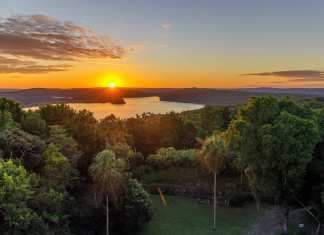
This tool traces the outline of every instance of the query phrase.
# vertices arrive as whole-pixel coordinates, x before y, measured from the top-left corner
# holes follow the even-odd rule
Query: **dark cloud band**
[[[244,76],[274,76],[278,77],[297,78],[307,79],[310,78],[312,79],[317,78],[323,78],[324,80],[324,73],[323,71],[315,70],[290,70],[286,71],[279,71],[271,72],[255,73],[241,74]]]

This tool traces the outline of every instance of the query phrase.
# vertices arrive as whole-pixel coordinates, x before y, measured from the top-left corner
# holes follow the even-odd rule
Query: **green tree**
[[[58,148],[58,149],[62,154],[68,158],[73,166],[76,166],[79,159],[82,154],[82,153],[79,149],[78,143],[75,141],[73,137],[69,135],[65,129],[61,126],[57,125],[52,125],[54,126],[50,126],[49,135],[47,142],[50,143],[55,144]]]
[[[185,120],[185,118],[178,114],[172,112],[167,114],[162,115],[148,114],[144,114],[135,118],[131,118],[126,120],[127,129],[131,136],[132,134],[133,145],[133,149],[142,153],[147,156],[156,152],[159,148],[164,147],[174,147],[178,149],[190,148],[195,144],[196,130],[193,125],[189,122]]]
[[[14,121],[19,122],[20,122],[21,118],[23,112],[19,104],[19,103],[16,102],[3,97],[0,97],[0,112],[7,112],[11,113],[11,115]]]
[[[291,194],[300,189],[307,165],[311,162],[316,144],[318,143],[320,139],[318,127],[313,120],[306,119],[298,117],[285,111],[283,111],[275,122],[272,130],[273,134],[272,144],[273,148],[273,154],[276,172],[275,176],[276,178],[275,190],[279,192],[279,198],[283,203],[286,208],[285,216],[284,231],[288,234],[288,229],[289,207],[288,203],[291,198]]]
[[[130,146],[124,143],[116,143],[116,144],[110,147],[110,148],[115,154],[117,158],[120,158],[126,161],[127,162],[129,162],[129,159],[133,157],[134,153],[134,152],[130,147]]]
[[[14,127],[15,127],[15,124],[12,118],[12,116],[10,112],[6,111],[0,111],[0,131]]]
[[[72,120],[76,114],[76,111],[72,109],[69,105],[65,104],[59,104],[57,105],[45,105],[40,107],[39,110],[41,117],[45,120],[48,125],[58,125],[67,126],[70,122],[71,124]]]
[[[32,198],[34,194],[31,183],[31,180],[23,166],[19,166],[14,164],[12,160],[9,160],[5,162],[0,162],[0,222],[0,228],[1,234],[23,234],[32,233],[37,225],[37,224],[41,224],[41,218],[33,210],[28,207],[28,203]]]
[[[118,158],[119,158],[125,161],[126,165],[127,171],[131,176],[135,178],[139,178],[143,176],[145,169],[145,159],[143,155],[139,152],[135,152],[130,146],[125,143],[117,143],[114,145],[109,147],[115,154],[117,159]]]
[[[68,212],[69,205],[72,201],[68,196],[67,192],[59,192],[52,188],[47,185],[42,185],[42,179],[40,179],[36,176],[33,177],[34,184],[33,184],[35,192],[33,196],[29,202],[29,207],[33,209],[41,218],[44,225],[44,229],[45,231],[41,234],[60,234],[64,235],[70,234],[69,223],[69,210]]]
[[[24,165],[27,170],[32,170],[38,172],[41,167],[43,159],[42,157],[42,153],[46,147],[45,142],[37,136],[32,135],[17,128],[11,128],[0,132],[0,148],[3,152],[4,155],[8,157],[13,156],[22,160]]]
[[[319,128],[316,122],[315,116],[309,108],[300,105],[287,99],[277,101],[274,97],[264,97],[252,98],[248,103],[240,109],[237,116],[231,123],[226,135],[230,150],[236,154],[239,163],[238,165],[243,168],[248,178],[252,190],[256,198],[258,209],[260,204],[259,195],[263,193],[270,193],[282,203],[286,209],[284,227],[283,229],[287,234],[289,207],[288,203],[299,187],[307,165],[311,160],[314,149],[319,140]]]
[[[45,120],[42,119],[40,113],[38,112],[33,111],[29,111],[23,115],[21,121],[21,126],[23,130],[31,134],[43,137],[46,136],[47,132],[47,126]]]
[[[132,179],[127,179],[127,190],[123,199],[119,206],[113,210],[114,226],[114,231],[118,234],[133,234],[137,231],[139,231],[141,227],[151,219],[152,215],[152,202],[148,193],[144,189],[142,185],[136,180]]]
[[[221,134],[214,134],[205,141],[201,150],[201,160],[203,165],[207,168],[209,172],[213,173],[214,177],[214,201],[213,208],[214,212],[213,223],[213,229],[216,230],[216,213],[217,191],[217,174],[219,174],[224,168],[227,155],[226,151],[224,138],[223,138]]]
[[[165,169],[173,167],[186,168],[196,168],[199,164],[199,160],[198,156],[199,154],[197,150],[193,149],[177,150],[172,147],[168,147],[170,148],[161,148],[156,152],[158,153],[150,155],[147,159],[147,164],[154,168],[155,169]]]
[[[230,111],[228,107],[217,107],[207,106],[202,109],[201,110],[200,120],[201,124],[201,133],[203,137],[206,136],[211,135],[213,132],[218,131],[222,131],[226,130],[229,124],[231,118],[231,114]]]
[[[99,128],[101,137],[105,142],[106,147],[110,146],[114,146],[118,144],[124,144],[129,145],[127,144],[132,144],[132,137],[128,132],[128,131],[126,127],[126,122],[120,119],[115,117],[114,115],[110,115],[101,120],[99,124]]]
[[[78,164],[78,168],[81,174],[85,175],[88,173],[88,169],[96,153],[103,150],[105,147],[105,142],[100,133],[98,122],[94,117],[92,113],[86,110],[76,111],[69,106],[65,104],[58,105],[48,105],[40,107],[40,113],[42,117],[47,123],[49,125],[61,125],[77,143],[82,153],[82,157],[79,158]]]
[[[69,161],[65,156],[60,153],[58,149],[54,144],[50,144],[47,148],[43,154],[44,160],[44,165],[42,171],[42,175],[46,178],[49,185],[54,188],[60,191],[65,190],[66,188],[70,183],[72,176],[73,170]]]
[[[96,192],[97,192],[101,195],[106,195],[106,234],[109,235],[109,198],[111,198],[113,203],[117,204],[119,197],[124,189],[124,177],[123,172],[125,168],[125,162],[121,159],[117,159],[114,153],[110,150],[105,150],[97,154],[94,160],[89,169],[89,172],[95,185]]]
[[[227,129],[230,122],[233,117],[233,111],[228,107],[220,107],[207,105],[203,108],[195,110],[186,111],[180,114],[182,116],[189,122],[193,124],[193,125],[197,130],[197,135],[201,138],[205,138],[211,135],[216,131],[221,132]]]

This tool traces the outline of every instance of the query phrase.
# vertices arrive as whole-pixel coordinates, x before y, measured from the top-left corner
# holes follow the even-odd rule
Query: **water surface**
[[[198,109],[203,107],[203,105],[188,103],[174,102],[160,101],[159,97],[146,97],[142,98],[126,98],[124,99],[126,103],[121,105],[117,104],[105,103],[73,103],[69,104],[72,108],[77,110],[81,110],[85,109],[91,111],[97,119],[101,119],[113,113],[115,116],[123,119],[132,117],[136,117],[137,114],[142,115],[140,114],[147,113],[162,114],[167,113],[172,111],[176,112],[180,112],[190,110]],[[37,108],[36,106],[31,109]]]

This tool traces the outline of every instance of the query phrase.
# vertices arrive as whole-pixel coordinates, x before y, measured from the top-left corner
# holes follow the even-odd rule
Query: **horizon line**
[[[289,89],[324,89],[324,85],[323,87],[267,87],[263,86],[257,87],[250,86],[252,87],[239,87],[235,88],[235,87],[231,88],[221,87],[131,87],[119,86],[121,87],[116,87],[113,89],[202,89],[223,90],[232,90],[253,89],[276,89],[280,90]],[[0,86],[0,91],[3,90],[21,90],[42,89],[58,89],[62,90],[77,89],[111,89],[111,88],[101,86],[103,87],[39,87],[19,88],[7,88],[5,87],[1,88]]]

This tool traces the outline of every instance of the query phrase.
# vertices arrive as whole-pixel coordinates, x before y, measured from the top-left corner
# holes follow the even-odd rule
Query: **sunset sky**
[[[107,86],[114,82],[117,86],[138,87],[205,87],[226,88],[271,86],[276,87],[324,87],[324,4],[324,0],[134,0],[0,0],[0,88],[61,87],[92,87]]]

